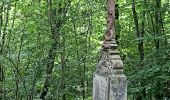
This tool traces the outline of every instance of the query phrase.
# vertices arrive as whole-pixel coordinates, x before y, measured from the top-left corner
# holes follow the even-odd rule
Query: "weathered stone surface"
[[[110,82],[110,89],[109,100],[127,100],[127,80],[126,76],[125,76],[122,74],[115,74],[113,75],[115,76],[111,77],[109,84]]]
[[[106,76],[104,75],[100,75],[96,73],[94,74],[93,83],[93,100],[127,100],[127,79],[125,75],[121,74],[114,74],[110,75],[106,74]]]
[[[109,96],[108,97],[109,91],[109,81],[108,77],[97,75],[99,74],[94,74],[93,83],[93,100],[108,100]]]

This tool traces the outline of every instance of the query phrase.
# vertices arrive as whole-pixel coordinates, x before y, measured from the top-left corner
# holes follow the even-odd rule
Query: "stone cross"
[[[115,36],[115,1],[113,0],[107,0],[107,30],[104,36],[105,38],[104,42],[103,43],[101,53],[101,57],[97,65],[96,70],[94,73],[93,82],[93,100],[127,100],[127,79],[125,75],[123,73],[123,63],[120,57],[119,52],[117,48],[117,44],[115,38],[116,34]]]

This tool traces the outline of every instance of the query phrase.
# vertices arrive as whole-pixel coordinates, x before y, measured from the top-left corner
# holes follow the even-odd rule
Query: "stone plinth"
[[[96,73],[95,72],[93,79],[93,100],[127,100],[127,81],[126,76],[122,74],[122,75],[117,74],[111,75],[113,76],[108,76],[100,75]]]
[[[96,74],[94,76],[93,83],[94,89],[93,87],[93,92],[94,96],[93,94],[93,100],[108,100],[109,96],[108,93],[109,95],[109,90],[108,92],[109,88],[109,78],[108,77]]]
[[[125,75],[115,75],[117,74],[113,75],[113,77],[111,77],[111,79],[109,83],[110,83],[110,90],[109,99],[107,100],[127,100],[127,79]]]

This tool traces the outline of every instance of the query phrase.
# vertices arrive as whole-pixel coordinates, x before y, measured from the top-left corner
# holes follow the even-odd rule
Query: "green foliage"
[[[49,59],[50,48],[54,45],[52,45],[57,39],[57,48],[54,62],[54,66],[50,75],[48,93],[45,100],[66,100],[83,100],[92,100],[92,78],[95,67],[99,58],[99,52],[103,39],[103,35],[106,30],[106,2],[103,0],[72,0],[69,5],[69,0],[1,0],[0,3],[0,14],[0,20],[2,20],[2,24],[0,24],[0,50],[3,49],[0,53],[0,74],[3,78],[0,82],[0,99],[2,98],[6,100],[40,100],[39,98],[47,77],[48,77],[47,70]],[[156,0],[148,0],[146,5],[143,4],[143,0],[136,0],[136,10],[138,15],[139,27],[140,31],[142,28],[142,22],[144,18],[145,23],[144,32],[144,36],[140,38],[136,37],[135,30],[136,32],[131,8],[132,0],[120,0],[117,2],[119,5],[119,18],[116,22],[116,31],[118,35],[119,49],[121,51],[121,55],[124,62],[124,69],[129,81],[128,86],[128,98],[131,100],[136,98],[141,95],[143,90],[146,90],[147,100],[151,100],[152,96],[160,100],[163,98],[170,98],[170,86],[169,88],[170,80],[170,49],[169,45],[170,35],[169,23],[170,17],[169,17],[170,9],[169,0],[161,0],[161,9],[157,9]],[[144,59],[141,62],[138,48],[138,44],[142,40],[144,43]],[[57,34],[56,38],[53,38],[51,22],[57,26],[60,21],[62,24],[59,28],[55,34]],[[161,22],[157,23],[155,18],[156,14],[156,8],[160,14]],[[159,41],[160,45],[159,49],[156,48],[155,41]],[[160,32],[158,35],[156,29],[159,25]],[[57,14],[50,19],[50,14]],[[146,16],[143,17],[143,11],[146,11]],[[59,11],[66,7],[66,11]],[[50,2],[51,1],[51,9],[49,6]],[[49,12],[53,9],[53,13]]]

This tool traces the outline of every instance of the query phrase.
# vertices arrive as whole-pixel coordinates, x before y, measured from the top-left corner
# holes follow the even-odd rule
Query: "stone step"
[[[120,52],[116,50],[117,51],[109,51],[110,55],[115,55],[120,54]]]

